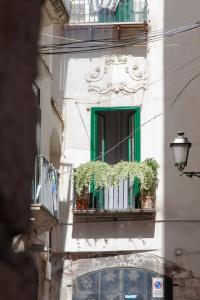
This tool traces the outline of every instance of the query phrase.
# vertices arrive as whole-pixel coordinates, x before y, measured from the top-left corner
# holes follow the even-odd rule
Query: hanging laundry
[[[71,14],[71,2],[73,1],[69,0],[62,0],[62,2],[67,12],[68,16],[72,15]]]
[[[94,12],[99,12],[104,11],[113,12],[113,14],[116,10],[120,0],[91,0],[91,10]]]

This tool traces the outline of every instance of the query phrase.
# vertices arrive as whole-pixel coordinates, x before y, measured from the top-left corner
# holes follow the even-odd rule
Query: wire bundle
[[[170,38],[179,34],[187,32],[196,29],[200,28],[200,21],[199,21],[192,24],[165,31],[153,31],[149,34],[145,33],[140,33],[132,35],[127,35],[120,39],[120,41],[118,37],[113,37],[105,39],[91,40],[83,40],[63,43],[59,43],[43,45],[39,45],[39,53],[42,55],[51,55],[70,54],[74,54],[92,52],[109,50],[117,48],[128,47],[136,45],[144,45],[148,43],[155,42],[164,38]]]

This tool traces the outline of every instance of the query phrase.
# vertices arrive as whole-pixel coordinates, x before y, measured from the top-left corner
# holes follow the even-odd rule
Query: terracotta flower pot
[[[146,195],[148,196],[144,196],[142,199],[141,204],[141,208],[144,209],[150,209],[154,208],[154,197],[152,196]]]
[[[79,210],[84,210],[88,209],[89,205],[89,199],[87,198],[80,198],[76,200],[76,209]]]

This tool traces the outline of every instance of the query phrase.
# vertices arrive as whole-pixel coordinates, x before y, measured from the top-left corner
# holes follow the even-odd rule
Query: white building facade
[[[58,77],[57,70],[54,65],[54,60],[53,56],[44,57],[39,54],[38,61],[38,76],[33,84],[33,92],[35,96],[35,102],[37,106],[37,123],[36,134],[37,154],[35,160],[35,167],[32,188],[31,217],[31,224],[29,232],[15,238],[13,242],[13,248],[17,251],[28,251],[32,256],[35,263],[35,278],[38,288],[38,300],[43,300],[50,299],[51,289],[51,238],[52,228],[58,223],[59,215],[59,174],[61,150],[63,135],[64,122],[62,116],[62,111],[63,91],[58,87],[61,96],[55,99],[54,95],[53,86]],[[61,26],[68,22],[67,5],[67,0],[64,5],[62,1],[50,1],[45,2],[41,12],[41,23],[39,40],[39,44],[53,43],[54,39],[53,34],[54,26]]]
[[[60,200],[59,223],[54,230],[53,238],[52,275],[51,299],[174,299],[189,300],[200,299],[199,265],[200,257],[198,237],[200,232],[200,205],[198,193],[200,181],[179,176],[174,166],[172,155],[169,145],[178,130],[184,130],[193,143],[189,160],[190,168],[199,170],[198,150],[200,139],[197,123],[200,105],[198,100],[199,70],[199,29],[190,29],[198,21],[200,4],[195,1],[150,1],[124,1],[120,0],[114,14],[109,7],[95,9],[94,1],[89,3],[78,1],[72,2],[70,23],[64,28],[58,29],[53,33],[65,39],[65,52],[69,52],[56,57],[59,74],[58,82],[64,91],[63,98],[63,112],[64,128],[60,170]],[[155,205],[148,210],[142,209],[136,196],[134,205],[119,207],[124,200],[118,190],[118,208],[108,203],[104,194],[104,204],[100,208],[92,204],[86,209],[77,208],[73,185],[73,169],[91,160],[103,160],[111,164],[124,160],[129,160],[132,155],[131,160],[142,161],[148,158],[155,158],[160,167],[158,171],[159,182],[157,188]],[[131,132],[135,132],[130,142],[133,148],[133,154],[128,153],[128,138],[132,136]],[[69,42],[73,43],[74,48],[69,51]],[[108,197],[114,198],[114,192],[110,193]],[[54,90],[55,98],[60,94]],[[98,129],[94,126],[97,119]],[[184,24],[189,30],[183,29]]]

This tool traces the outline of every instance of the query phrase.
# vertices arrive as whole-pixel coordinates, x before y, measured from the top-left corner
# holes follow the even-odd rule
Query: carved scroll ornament
[[[112,55],[110,56],[104,57],[102,64],[95,69],[95,73],[90,74],[86,77],[86,81],[90,84],[88,90],[96,92],[101,95],[116,94],[123,93],[121,94],[127,95],[135,93],[141,89],[146,90],[146,80],[147,78],[144,71],[142,71],[138,64],[134,63],[132,59],[128,56],[120,55]],[[113,80],[113,73],[115,72],[121,74],[118,79]],[[120,80],[123,79],[123,81]]]

